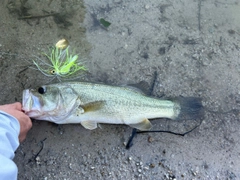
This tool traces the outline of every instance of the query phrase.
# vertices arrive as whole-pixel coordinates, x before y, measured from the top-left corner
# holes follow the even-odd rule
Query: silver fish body
[[[113,86],[83,82],[66,82],[55,84],[42,86],[35,90],[33,89],[27,89],[23,91],[23,109],[28,116],[35,119],[51,121],[58,124],[77,123],[81,123],[86,128],[91,130],[97,128],[97,123],[125,124],[140,130],[149,130],[152,126],[148,119],[159,118],[181,119],[185,117],[196,118],[202,115],[202,106],[200,98],[183,98],[180,100],[170,101],[172,100],[162,100],[155,98],[149,97],[134,88],[126,87]]]

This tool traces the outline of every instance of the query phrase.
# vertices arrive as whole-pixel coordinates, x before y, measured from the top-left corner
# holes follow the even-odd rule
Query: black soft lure
[[[202,121],[201,120],[200,124],[199,124],[190,130],[184,133],[178,133],[170,131],[159,130],[147,131],[140,131],[135,128],[133,128],[131,136],[130,136],[128,141],[126,145],[126,149],[131,149],[129,148],[133,146],[133,141],[134,137],[138,134],[145,133],[169,133],[174,135],[183,136],[184,136],[189,133],[196,129],[196,128],[200,126]]]

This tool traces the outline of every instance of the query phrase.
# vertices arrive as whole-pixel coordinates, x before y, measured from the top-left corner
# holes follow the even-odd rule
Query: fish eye
[[[38,93],[43,94],[46,92],[46,88],[44,87],[39,87],[38,89]]]
[[[51,70],[50,73],[54,75],[56,72],[55,70]]]

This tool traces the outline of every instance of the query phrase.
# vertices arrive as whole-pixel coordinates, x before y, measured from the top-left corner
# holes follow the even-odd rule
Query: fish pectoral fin
[[[97,127],[97,122],[96,121],[92,121],[88,120],[86,121],[82,121],[81,124],[84,128],[91,130],[98,128]]]
[[[104,106],[105,102],[103,101],[94,101],[96,102],[91,102],[80,106],[83,108],[84,112],[86,112],[95,111],[100,109]]]
[[[145,119],[140,122],[136,124],[129,124],[129,126],[130,126],[137,129],[144,131],[145,130],[150,130],[152,128],[152,124],[151,123],[148,119]]]

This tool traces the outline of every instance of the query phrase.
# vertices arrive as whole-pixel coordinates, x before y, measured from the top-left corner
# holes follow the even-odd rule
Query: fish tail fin
[[[176,99],[176,101],[180,106],[180,111],[177,117],[176,116],[176,120],[184,120],[199,119],[203,119],[204,117],[204,108],[202,104],[202,99],[198,97],[180,97]]]

